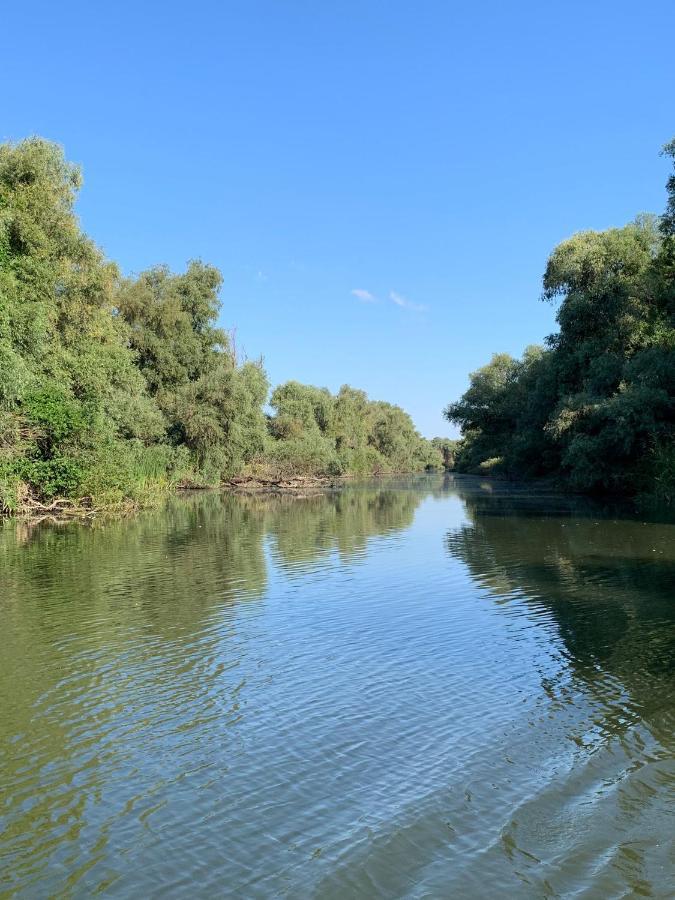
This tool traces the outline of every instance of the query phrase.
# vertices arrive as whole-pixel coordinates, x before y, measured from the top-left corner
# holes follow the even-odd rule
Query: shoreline
[[[283,477],[269,477],[253,475],[237,476],[224,482],[220,488],[234,493],[247,494],[258,494],[263,493],[300,495],[309,492],[315,493],[340,486],[353,477],[348,475],[332,476],[312,476],[302,475]]]
[[[47,504],[29,497],[15,510],[0,510],[0,522],[17,520],[30,525],[36,525],[46,521],[55,524],[62,524],[78,522],[83,524],[106,518],[123,518],[153,507],[170,498],[194,492],[225,492],[242,495],[285,495],[298,497],[313,496],[332,490],[336,490],[360,477],[373,478],[385,478],[394,476],[430,474],[422,472],[389,472],[358,476],[352,474],[332,475],[293,475],[285,476],[241,475],[232,477],[217,485],[203,485],[187,484],[179,485],[161,494],[156,503],[141,503],[129,500],[110,506],[96,506],[91,497],[82,497],[75,500],[67,498],[56,498]]]
[[[647,498],[614,494],[596,495],[567,489],[554,479],[514,479],[501,475],[481,475],[451,471],[439,472],[388,472],[359,476],[351,474],[333,475],[300,475],[276,476],[248,474],[235,476],[217,485],[182,484],[165,491],[152,502],[145,503],[128,500],[108,506],[96,506],[91,496],[76,499],[56,498],[47,504],[30,497],[26,498],[16,510],[0,510],[0,522],[16,520],[31,526],[47,522],[51,524],[87,524],[107,519],[124,518],[161,505],[162,501],[190,493],[205,492],[225,492],[240,495],[285,495],[299,498],[316,496],[339,489],[360,478],[379,479],[406,475],[449,474],[508,488],[519,487],[536,496],[555,494],[566,498],[620,506],[628,505],[636,509],[672,513],[672,507],[668,504],[649,502]]]

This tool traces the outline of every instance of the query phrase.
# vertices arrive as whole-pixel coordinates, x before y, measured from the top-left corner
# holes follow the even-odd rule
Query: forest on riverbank
[[[641,495],[666,503],[675,502],[675,174],[667,182],[667,208],[662,216],[641,215],[623,228],[581,232],[562,242],[549,257],[543,280],[543,301],[558,303],[557,320],[560,330],[546,339],[544,346],[528,346],[520,360],[502,352],[470,376],[470,386],[460,400],[446,407],[445,418],[461,427],[463,437],[454,454],[455,467],[461,472],[526,477],[548,477],[575,491]],[[663,151],[675,162],[674,140]]]
[[[292,381],[274,388],[268,402],[269,384],[262,362],[240,361],[227,334],[219,325],[221,275],[215,267],[195,260],[179,275],[160,265],[127,279],[80,228],[74,208],[81,181],[80,169],[68,162],[59,146],[39,138],[0,145],[0,511],[10,513],[66,501],[97,508],[147,504],[173,488],[214,486],[243,472],[264,480],[301,475],[338,476],[420,471],[443,466],[443,450],[418,434],[409,415],[396,405],[370,400],[364,392],[345,385],[337,393]]]
[[[236,477],[267,482],[298,477],[331,477],[454,468],[461,472],[549,478],[575,491],[647,495],[665,503],[675,500],[675,174],[667,181],[668,204],[662,217],[642,215],[623,228],[578,233],[558,246],[548,260],[543,281],[543,300],[557,303],[558,332],[516,359],[502,352],[471,376],[468,391],[445,409],[445,417],[462,428],[462,440],[422,439],[406,411],[345,384],[338,392],[290,381],[271,390],[262,361],[239,360],[229,334],[219,327],[221,275],[215,267],[193,260],[182,274],[160,265],[126,278],[81,229],[74,210],[82,175],[57,145],[39,138],[0,145],[0,513],[71,503],[94,509],[148,504],[174,488],[216,486]],[[675,140],[663,151],[675,161]]]

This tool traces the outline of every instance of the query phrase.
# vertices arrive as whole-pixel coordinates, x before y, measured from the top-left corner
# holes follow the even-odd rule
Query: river
[[[675,523],[479,479],[434,475],[361,482],[311,498],[206,493],[172,499],[163,509],[92,526],[0,525],[0,896],[37,898],[57,896],[303,898],[598,898],[675,897]]]

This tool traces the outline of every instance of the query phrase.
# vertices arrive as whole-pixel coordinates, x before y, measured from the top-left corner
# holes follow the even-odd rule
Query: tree
[[[431,439],[431,444],[441,456],[443,468],[448,471],[455,469],[457,449],[460,442],[457,440],[441,437],[435,437]]]
[[[440,453],[418,434],[409,415],[399,407],[380,401],[370,401],[364,392],[344,384],[334,397],[328,390],[291,381],[277,387],[272,394],[270,402],[274,412],[269,421],[271,442],[266,450],[270,458],[285,469],[317,474],[336,474],[343,473],[369,475],[390,472],[410,472],[441,466]]]
[[[265,419],[262,409],[268,390],[267,379],[261,364],[238,365],[225,331],[216,325],[221,303],[218,294],[222,280],[219,270],[200,261],[192,261],[184,274],[172,274],[166,266],[155,267],[122,284],[116,298],[118,314],[128,324],[131,346],[147,385],[165,419],[167,440],[173,447],[185,447],[190,452],[193,467],[192,480],[215,484],[223,477],[235,474],[264,447],[266,433]]]
[[[138,447],[154,440],[161,429],[160,418],[148,395],[129,348],[126,325],[112,314],[118,270],[80,230],[73,208],[81,178],[78,168],[65,161],[61,148],[38,138],[0,146],[0,434],[0,507],[14,508],[27,491],[39,498],[88,492],[95,486],[101,492],[119,493],[120,472],[128,472]]]
[[[457,466],[464,471],[500,470],[510,474],[555,475],[576,489],[594,491],[658,491],[664,496],[673,496],[675,465],[675,341],[673,239],[675,228],[675,175],[668,181],[668,206],[664,217],[640,216],[625,228],[582,232],[561,243],[549,257],[543,281],[543,300],[559,303],[556,317],[560,330],[547,339],[547,349],[529,347],[520,361],[501,353],[470,377],[470,386],[460,400],[447,406],[445,416],[462,427],[463,439],[457,455]],[[668,145],[666,152],[675,158],[675,142]]]

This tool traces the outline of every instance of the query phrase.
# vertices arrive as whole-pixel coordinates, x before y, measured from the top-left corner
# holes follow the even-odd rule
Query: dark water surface
[[[350,898],[675,897],[675,526],[470,479],[428,476],[353,485],[340,492],[306,499],[204,495],[172,501],[165,510],[102,526],[28,529],[15,522],[0,527],[0,896],[231,897]]]

